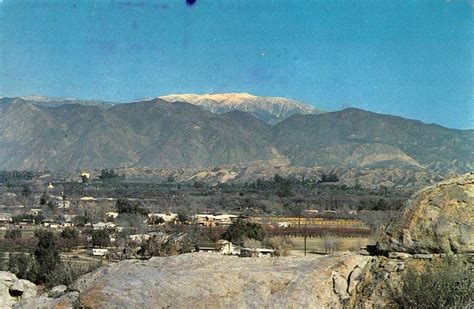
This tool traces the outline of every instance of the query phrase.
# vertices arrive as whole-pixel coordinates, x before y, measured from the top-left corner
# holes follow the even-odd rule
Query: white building
[[[104,248],[92,248],[91,254],[94,256],[103,256],[107,255],[108,251],[108,249]]]
[[[153,213],[148,215],[150,219],[151,218],[161,218],[165,221],[163,222],[172,222],[177,220],[178,214],[176,213]]]
[[[0,213],[0,222],[7,223],[12,222],[12,214],[8,213]]]
[[[217,243],[220,248],[219,253],[223,254],[224,255],[240,255],[241,249],[240,251],[240,247],[226,240],[219,240]]]
[[[149,240],[151,237],[151,235],[147,234],[134,234],[129,236],[129,239],[134,242],[141,242]]]
[[[116,224],[109,222],[97,222],[99,223],[92,224],[92,226],[94,230],[105,229],[114,229],[116,228]]]
[[[276,250],[264,248],[242,248],[241,251],[240,256],[247,257],[269,257],[273,255],[275,251]]]
[[[232,224],[232,222],[236,220],[239,216],[235,215],[227,214],[214,215],[210,214],[196,214],[194,217],[197,224],[205,226],[227,226]]]
[[[119,213],[117,212],[110,211],[112,212],[107,212],[106,215],[108,217],[112,217],[114,219],[118,217],[119,215]]]

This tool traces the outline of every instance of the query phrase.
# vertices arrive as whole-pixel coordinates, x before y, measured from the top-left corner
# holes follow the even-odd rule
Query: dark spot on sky
[[[191,6],[192,6],[198,1],[196,0],[186,0],[186,5]]]
[[[135,31],[136,30],[139,28],[138,24],[135,20],[133,21],[132,22],[132,27]]]
[[[168,9],[169,7],[169,5],[165,3],[166,4],[156,4],[155,7],[159,9]]]
[[[119,6],[123,8],[144,8],[145,6],[145,2],[118,2]]]

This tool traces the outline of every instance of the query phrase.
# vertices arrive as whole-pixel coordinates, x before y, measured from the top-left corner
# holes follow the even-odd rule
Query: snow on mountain
[[[248,93],[223,93],[221,94],[172,94],[159,97],[162,99],[171,102],[185,102],[200,106],[212,112],[220,114],[234,110],[238,110],[251,113],[256,117],[268,123],[275,124],[285,119],[294,114],[312,114],[321,113],[321,111],[314,107],[295,100],[279,97],[256,96]]]

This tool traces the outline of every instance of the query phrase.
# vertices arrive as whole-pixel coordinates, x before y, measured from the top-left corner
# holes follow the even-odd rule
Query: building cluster
[[[213,244],[202,244],[198,245],[197,250],[199,252],[217,252],[224,255],[234,255],[242,257],[265,257],[274,256],[275,250],[267,248],[255,248],[240,246],[226,240],[219,240]]]

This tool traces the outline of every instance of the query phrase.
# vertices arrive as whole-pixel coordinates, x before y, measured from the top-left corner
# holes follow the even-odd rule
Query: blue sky
[[[262,0],[198,0],[191,7],[181,0],[167,1],[40,1],[0,0],[0,96],[39,95],[125,101],[173,93],[248,92],[258,95],[281,96],[297,99],[324,109],[335,110],[350,106],[437,123],[454,128],[474,128],[473,69],[473,8],[469,1],[376,1],[348,0],[344,1]]]

